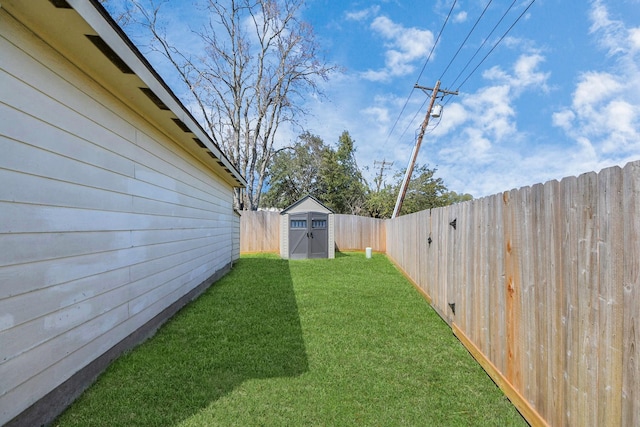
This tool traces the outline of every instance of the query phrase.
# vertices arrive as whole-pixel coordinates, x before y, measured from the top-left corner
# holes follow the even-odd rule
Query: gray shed
[[[308,195],[290,206],[281,212],[281,224],[280,249],[281,257],[287,259],[326,258],[335,259],[334,212],[312,196]]]

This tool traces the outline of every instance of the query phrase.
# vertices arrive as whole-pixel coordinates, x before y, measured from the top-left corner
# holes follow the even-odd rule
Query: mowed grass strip
[[[458,341],[446,325],[384,255],[376,254],[369,260],[361,253],[339,253],[336,259],[288,261],[269,255],[243,256],[231,272],[167,323],[154,337],[115,362],[83,396],[54,423],[60,426],[355,426],[526,426],[525,421]]]

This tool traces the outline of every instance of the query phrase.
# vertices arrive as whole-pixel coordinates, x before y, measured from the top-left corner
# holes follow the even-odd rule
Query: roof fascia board
[[[301,204],[308,199],[310,199],[329,211],[331,213],[335,213],[333,210],[325,205],[312,195],[307,195],[286,208],[279,214],[283,215],[286,214],[292,209],[296,207]]]
[[[170,111],[188,127],[195,137],[199,139],[216,158],[242,186],[246,186],[247,182],[229,160],[213,142],[209,136],[173,92],[142,54],[104,8],[97,0],[66,0],[73,8],[94,30],[109,46],[160,99],[170,110]]]

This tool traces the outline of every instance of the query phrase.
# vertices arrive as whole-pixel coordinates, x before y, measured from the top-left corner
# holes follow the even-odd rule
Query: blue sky
[[[432,119],[418,158],[419,163],[435,167],[450,189],[479,197],[503,191],[640,159],[640,0],[605,0],[591,1],[537,0],[484,62],[463,85],[458,96],[447,97],[440,121]],[[310,130],[329,142],[335,141],[342,130],[348,130],[356,141],[358,165],[373,168],[373,161],[393,161],[396,168],[406,167],[426,106],[420,109],[428,95],[412,88],[414,83],[432,88],[440,77],[442,87],[455,90],[500,37],[505,33],[530,2],[518,0],[461,78],[455,79],[511,4],[513,0],[494,0],[449,68],[443,73],[487,4],[487,0],[458,1],[429,62],[421,71],[454,1],[353,1],[311,0],[304,17],[313,24],[329,59],[345,67],[347,72],[331,79],[325,87],[329,101],[309,101],[315,115],[306,122]],[[408,97],[409,101],[402,116],[401,110]]]
[[[394,169],[406,168],[418,129],[426,111],[427,94],[413,88],[415,83],[432,88],[440,78],[442,88],[459,91],[459,95],[445,98],[441,119],[432,118],[417,161],[436,168],[450,190],[480,197],[519,187],[640,160],[640,0],[536,0],[496,48],[460,87],[472,70],[530,4],[531,0],[493,0],[453,62],[453,57],[490,0],[458,0],[435,48],[434,44],[454,0],[417,1],[393,0],[372,1],[308,0],[302,18],[312,24],[326,60],[344,68],[321,85],[326,97],[304,99],[310,114],[303,125],[328,143],[335,143],[342,131],[347,130],[356,142],[358,166],[370,169],[365,175],[369,180],[376,174],[373,161],[393,162]],[[279,144],[289,145],[298,134],[298,129],[281,129]],[[486,45],[457,80],[464,67],[486,38]],[[489,33],[513,2],[513,6],[490,38]],[[174,34],[188,34],[176,28]],[[152,60],[162,74],[163,67]]]

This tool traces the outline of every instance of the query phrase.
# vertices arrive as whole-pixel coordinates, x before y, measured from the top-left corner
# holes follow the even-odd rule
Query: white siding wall
[[[165,135],[136,114],[0,9],[0,425],[5,423],[238,256],[238,219],[232,208],[232,189],[214,176],[210,170],[166,139]]]
[[[234,261],[240,258],[240,226],[241,216],[238,212],[234,212],[233,219],[234,227],[233,225],[232,248],[232,260]]]

